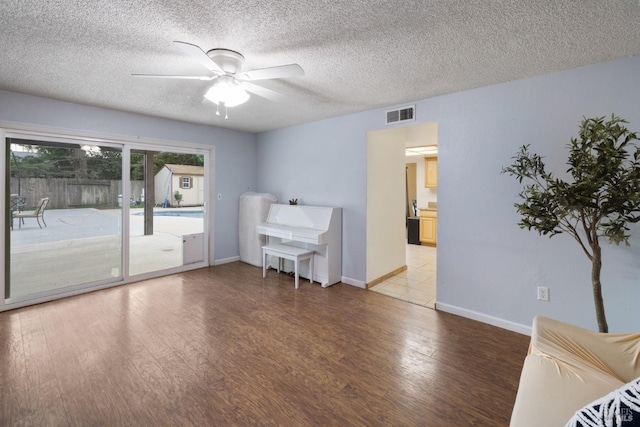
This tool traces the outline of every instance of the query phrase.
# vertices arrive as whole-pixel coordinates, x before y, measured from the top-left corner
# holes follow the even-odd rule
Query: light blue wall
[[[519,187],[513,178],[499,174],[521,144],[531,144],[533,150],[547,157],[549,165],[558,172],[565,170],[566,146],[583,116],[617,114],[629,120],[633,130],[640,130],[640,56],[420,101],[417,104],[417,123],[439,122],[438,303],[463,314],[529,326],[534,314],[543,314],[594,329],[596,325],[590,283],[589,262],[569,236],[558,236],[551,239],[517,228],[518,217],[513,207]],[[343,206],[343,276],[356,282],[366,281],[366,132],[384,128],[384,108],[269,132],[257,135],[245,133],[142,116],[0,91],[0,121],[12,121],[114,134],[209,144],[216,146],[215,193],[223,193],[223,201],[216,201],[216,260],[238,256],[237,218],[239,194],[248,189],[273,193],[283,202],[294,197],[308,205]],[[637,330],[640,324],[640,231],[634,226],[631,248],[605,246],[603,276],[605,305],[612,331]],[[538,284],[551,287],[551,303],[536,302],[535,295]]]
[[[617,114],[630,121],[630,129],[640,131],[640,56],[438,97],[417,102],[417,123],[436,121],[439,127],[438,252],[438,303],[449,310],[495,323],[511,323],[526,328],[537,313],[594,329],[596,325],[590,280],[590,263],[572,238],[562,235],[551,239],[517,228],[518,217],[513,206],[520,187],[514,179],[499,173],[522,144],[531,144],[531,149],[547,158],[548,166],[561,174],[566,170],[566,146],[583,117]],[[343,276],[358,281],[365,281],[366,132],[382,128],[385,108],[264,133],[258,135],[258,191],[272,192],[282,201],[295,196],[307,204],[343,206],[344,210],[343,227]],[[639,330],[640,321],[640,230],[634,226],[630,248],[605,245],[602,277],[605,303],[611,331]],[[551,303],[536,302],[537,285],[550,286]]]
[[[351,115],[273,131],[258,135],[258,191],[274,194],[283,204],[292,198],[297,198],[301,204],[309,205],[343,207],[343,219],[342,276],[364,285],[365,279],[366,253],[366,157],[367,130],[373,129],[378,117],[369,113]]]
[[[0,91],[0,121],[16,122],[67,129],[75,132],[80,131],[97,132],[112,135],[122,135],[134,142],[138,137],[156,139],[164,141],[176,141],[176,148],[181,142],[203,144],[215,147],[215,162],[214,166],[215,186],[214,192],[223,194],[223,200],[215,200],[215,260],[238,257],[238,205],[239,195],[248,189],[255,189],[256,181],[256,135],[209,126],[191,124],[139,115],[57,101],[4,91]]]

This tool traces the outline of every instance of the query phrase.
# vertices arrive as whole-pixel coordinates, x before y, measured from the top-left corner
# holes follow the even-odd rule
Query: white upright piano
[[[272,204],[266,221],[256,227],[257,234],[267,235],[267,246],[271,243],[289,245],[314,251],[314,257],[313,280],[320,283],[324,287],[332,285],[341,281],[342,271],[342,209],[338,208],[277,204]],[[308,269],[304,270],[303,264],[300,275],[308,278]]]

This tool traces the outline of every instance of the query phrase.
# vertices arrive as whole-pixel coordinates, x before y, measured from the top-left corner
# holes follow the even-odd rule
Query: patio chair
[[[40,228],[42,228],[40,222],[40,218],[42,218],[42,221],[46,227],[47,226],[43,215],[46,207],[49,201],[49,198],[42,198],[38,204],[34,211],[25,211],[19,212],[17,211],[13,212],[13,218],[18,218],[19,229],[21,226],[21,224],[24,224],[24,218],[35,218],[37,221]]]
[[[10,227],[13,231],[14,219],[14,212],[22,212],[24,208],[26,201],[26,196],[21,196],[17,194],[10,194],[10,204],[11,220]]]

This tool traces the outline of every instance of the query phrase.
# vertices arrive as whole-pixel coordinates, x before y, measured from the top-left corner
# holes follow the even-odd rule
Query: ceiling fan
[[[233,50],[217,48],[205,52],[198,46],[180,41],[173,41],[177,46],[208,69],[213,74],[206,76],[176,75],[142,74],[131,74],[135,77],[148,78],[162,78],[187,79],[205,81],[214,81],[204,97],[219,106],[232,107],[239,105],[247,101],[250,97],[247,91],[271,100],[278,101],[284,99],[283,95],[270,89],[252,83],[253,81],[303,76],[305,71],[297,64],[291,64],[247,71],[241,71],[245,59],[243,55]],[[219,116],[219,110],[215,113]]]

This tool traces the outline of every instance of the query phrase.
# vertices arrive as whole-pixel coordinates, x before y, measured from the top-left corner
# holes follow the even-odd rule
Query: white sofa
[[[510,424],[511,427],[543,427],[565,426],[578,410],[611,392],[640,377],[640,334],[602,334],[543,317],[534,318],[530,345],[528,354],[525,359]]]

